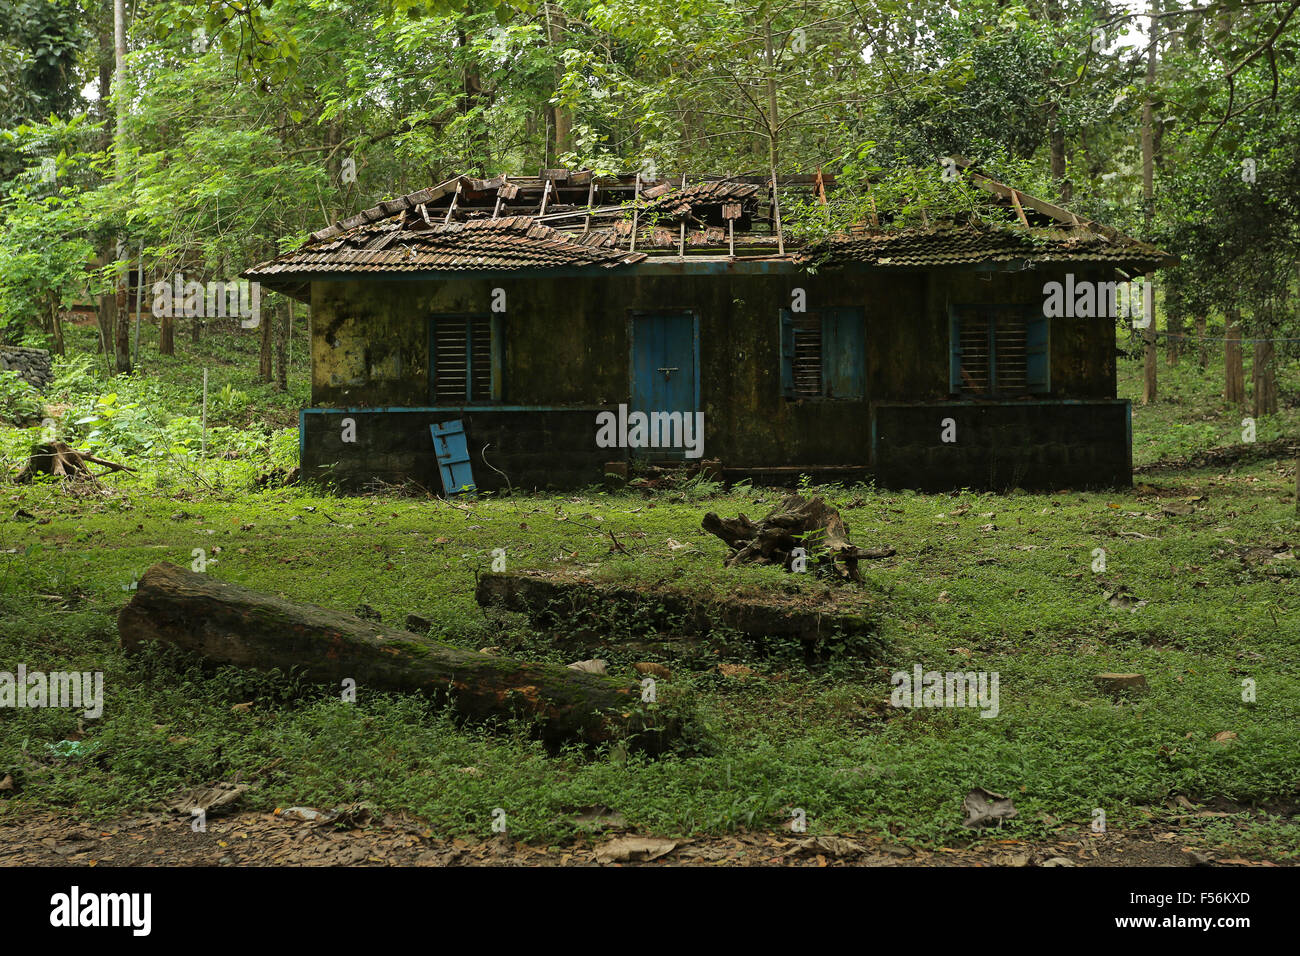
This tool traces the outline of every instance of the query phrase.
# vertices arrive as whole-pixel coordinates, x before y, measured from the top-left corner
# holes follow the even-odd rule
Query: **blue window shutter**
[[[789,309],[781,309],[780,313],[781,369],[781,385],[783,395],[787,398],[794,398],[794,383],[793,364],[795,348],[793,316]]]
[[[834,308],[823,311],[822,330],[822,344],[823,392],[825,397],[849,400],[861,400],[865,393],[865,348],[864,319],[862,310],[854,308]]]
[[[1027,322],[1026,331],[1026,374],[1028,390],[1032,393],[1046,393],[1050,391],[1049,330],[1049,319],[1044,316],[1030,316]]]
[[[961,371],[962,355],[960,345],[960,333],[961,327],[960,318],[956,308],[949,306],[950,355],[950,366],[949,387],[950,393],[957,394],[961,393]]]

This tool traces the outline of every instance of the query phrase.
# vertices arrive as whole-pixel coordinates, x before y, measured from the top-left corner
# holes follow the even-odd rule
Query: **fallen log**
[[[117,620],[122,647],[129,652],[152,640],[174,645],[215,662],[265,670],[299,668],[306,680],[338,686],[346,679],[355,680],[357,688],[377,691],[420,692],[450,703],[455,713],[469,721],[521,717],[535,720],[539,737],[552,748],[571,742],[593,745],[623,739],[630,748],[660,753],[681,737],[682,720],[640,707],[641,691],[637,683],[575,671],[558,665],[531,663],[456,648],[350,615],[283,599],[164,563],[148,568]]]
[[[122,471],[135,472],[133,468],[97,457],[86,452],[75,449],[61,441],[49,442],[32,447],[28,460],[15,477],[15,482],[22,483],[29,481],[36,475],[41,474],[65,479],[85,478],[93,482],[98,479],[87,465],[91,463],[106,467],[110,471]]]
[[[874,610],[868,606],[836,606],[768,593],[756,596],[703,594],[675,587],[599,582],[580,574],[526,570],[512,573],[483,573],[479,578],[474,595],[480,606],[527,614],[532,627],[547,631],[549,640],[576,653],[596,655],[614,646],[626,651],[654,652],[677,658],[702,657],[711,669],[719,658],[748,657],[794,639],[802,643],[809,664],[845,652],[873,658],[879,650]]]
[[[788,571],[793,570],[796,548],[802,548],[809,564],[829,569],[833,575],[843,579],[861,581],[856,562],[863,559],[877,559],[891,556],[896,552],[891,548],[863,549],[848,541],[849,529],[840,514],[819,496],[808,500],[794,493],[786,497],[756,523],[743,514],[733,519],[724,519],[711,512],[706,514],[702,522],[703,529],[720,538],[733,550],[723,563],[728,567],[744,563],[780,565]]]

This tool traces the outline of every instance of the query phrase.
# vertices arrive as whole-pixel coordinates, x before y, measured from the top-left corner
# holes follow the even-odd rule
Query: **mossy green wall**
[[[701,408],[705,415],[706,455],[738,466],[863,464],[870,450],[869,402],[934,401],[948,398],[948,304],[1005,302],[1041,306],[1043,283],[1062,275],[1037,271],[1006,273],[876,271],[782,276],[612,276],[414,281],[314,282],[312,303],[313,405],[341,407],[428,406],[429,398],[427,320],[436,313],[489,313],[494,289],[505,290],[505,351],[502,403],[521,406],[618,405],[630,396],[628,318],[633,309],[691,309],[700,318]],[[789,307],[794,288],[804,288],[808,308],[859,307],[866,317],[867,394],[863,401],[788,401],[781,393],[779,309]],[[1114,323],[1110,320],[1058,319],[1051,324],[1052,398],[1113,398],[1115,394]]]

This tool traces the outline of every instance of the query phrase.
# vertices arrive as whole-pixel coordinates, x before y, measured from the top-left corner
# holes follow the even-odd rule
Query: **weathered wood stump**
[[[133,468],[106,460],[76,449],[59,440],[34,446],[27,461],[15,477],[15,482],[22,483],[29,481],[36,475],[46,475],[66,479],[84,478],[96,482],[96,477],[87,466],[92,463],[106,467],[110,471],[124,471],[135,472]]]
[[[467,720],[521,717],[535,719],[540,737],[551,747],[575,741],[592,745],[624,739],[631,748],[662,752],[680,736],[681,720],[663,719],[648,727],[637,683],[579,672],[555,665],[526,662],[459,649],[357,617],[290,601],[163,563],[147,569],[131,600],[118,615],[121,644],[129,652],[148,640],[174,645],[215,662],[259,669],[298,667],[308,681],[338,685],[350,677],[360,690],[421,692],[449,702],[456,713]]]
[[[856,562],[863,559],[878,559],[891,556],[896,552],[891,548],[863,549],[850,543],[848,527],[836,509],[828,505],[820,496],[808,500],[797,494],[787,496],[756,524],[743,513],[736,518],[724,519],[711,512],[707,513],[702,522],[703,529],[723,540],[733,551],[723,562],[728,567],[746,563],[782,566],[788,571],[793,569],[796,548],[803,548],[809,564],[826,568],[839,579],[861,581]]]

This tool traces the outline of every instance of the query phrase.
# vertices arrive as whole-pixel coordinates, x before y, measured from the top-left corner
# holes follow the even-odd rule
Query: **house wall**
[[[437,489],[436,463],[429,460],[428,423],[464,417],[476,476],[482,488],[505,483],[479,463],[481,450],[518,485],[570,485],[599,480],[602,462],[627,456],[625,450],[595,449],[596,411],[630,400],[628,317],[633,309],[691,309],[699,316],[701,404],[705,425],[704,458],[721,458],[729,468],[785,465],[809,468],[871,464],[873,410],[889,403],[946,402],[948,395],[948,303],[1016,303],[1041,306],[1043,282],[1064,276],[1035,270],[1010,273],[880,271],[782,275],[533,277],[423,281],[333,281],[312,283],[313,406],[362,409],[376,446],[344,445],[330,414],[304,414],[303,461],[308,473],[327,464],[344,483],[357,483],[367,474],[392,480],[405,472]],[[790,401],[781,394],[779,309],[790,306],[794,288],[805,289],[807,308],[858,307],[866,317],[866,394],[861,401]],[[392,414],[373,410],[430,406],[427,320],[436,313],[489,313],[494,289],[505,290],[505,350],[501,410],[475,409],[448,415],[440,411]],[[1115,397],[1115,339],[1112,319],[1053,319],[1051,330],[1051,395],[1036,398],[1089,400]],[[1127,449],[1126,433],[1111,436]]]

